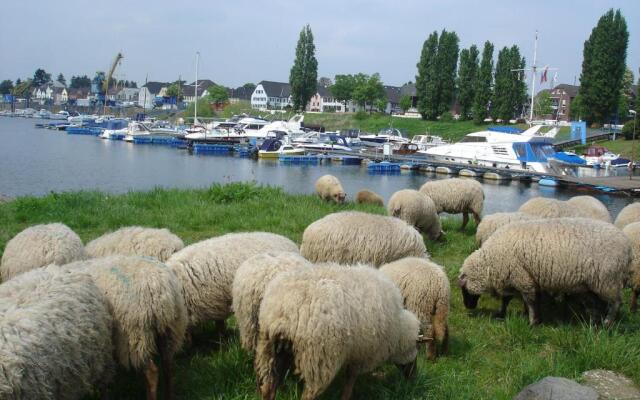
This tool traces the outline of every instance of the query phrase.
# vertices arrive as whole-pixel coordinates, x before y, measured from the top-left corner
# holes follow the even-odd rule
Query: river
[[[162,146],[136,145],[120,141],[102,140],[91,136],[69,135],[62,131],[36,129],[34,119],[0,117],[0,194],[12,196],[41,195],[54,191],[98,190],[113,193],[119,193],[135,190],[148,190],[155,187],[178,188],[202,188],[212,184],[239,181],[255,181],[260,184],[280,186],[289,193],[313,193],[315,180],[325,174],[335,175],[341,180],[350,199],[359,190],[366,188],[375,191],[387,200],[395,191],[406,188],[418,189],[428,179],[442,179],[446,177],[409,171],[396,175],[370,175],[364,166],[348,166],[332,163],[315,166],[285,166],[270,160],[253,160],[229,156],[191,155],[187,151]],[[486,195],[485,214],[503,211],[513,211],[530,198],[538,196],[566,199],[579,194],[592,194],[603,202],[614,216],[633,199],[624,196],[540,186],[535,183],[481,181]]]

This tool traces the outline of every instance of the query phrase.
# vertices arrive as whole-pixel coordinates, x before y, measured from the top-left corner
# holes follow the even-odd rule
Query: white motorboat
[[[106,122],[106,127],[99,136],[99,137],[103,139],[118,140],[124,139],[129,132],[128,125],[129,127],[129,122],[125,120],[120,120],[114,119]]]
[[[62,110],[55,113],[53,113],[49,115],[49,119],[56,120],[68,120],[69,116],[69,112],[65,111],[66,110]]]
[[[387,142],[398,143],[406,143],[410,141],[403,136],[402,132],[395,128],[386,128],[375,134],[360,134],[359,137],[360,140],[363,145],[372,146],[378,146],[382,144]]]
[[[183,137],[183,132],[176,130],[168,128],[150,127],[147,124],[139,122],[129,122],[127,133],[123,140],[129,142],[133,142],[136,137],[146,136],[169,137],[174,137],[179,138]]]
[[[249,137],[262,138],[266,137],[267,131],[261,129],[270,124],[270,122],[266,120],[259,118],[250,117],[242,118],[234,128],[235,132],[244,136]]]
[[[430,135],[426,134],[427,135],[416,135],[412,138],[411,143],[417,145],[419,150],[424,151],[433,147],[450,144],[448,141],[444,140],[439,136]]]
[[[275,121],[271,122],[264,126],[260,129],[254,134],[249,134],[245,133],[246,136],[254,137],[259,138],[265,138],[270,136],[270,132],[278,131],[286,133],[290,137],[303,135],[305,133],[302,129],[302,123],[304,119],[304,116],[299,114],[294,116],[287,121]]]
[[[282,155],[305,155],[305,150],[301,148],[296,148],[291,145],[280,139],[274,138],[270,138],[264,140],[258,152],[258,158],[278,158]]]
[[[318,133],[316,139],[313,141],[308,141],[309,135],[302,139],[306,141],[294,141],[296,147],[306,149],[304,150],[319,152],[325,152],[334,150],[345,151],[353,151],[344,137],[334,133]]]
[[[240,134],[233,131],[222,130],[215,128],[211,129],[205,129],[194,131],[187,130],[187,133],[184,138],[188,140],[211,140],[223,138],[243,138],[244,136]]]

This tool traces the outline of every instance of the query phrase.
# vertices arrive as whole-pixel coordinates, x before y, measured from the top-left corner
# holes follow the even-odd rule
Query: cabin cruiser
[[[69,117],[69,112],[65,111],[66,110],[62,110],[55,113],[53,113],[49,115],[49,119],[56,120],[63,120],[67,121]]]
[[[243,135],[247,137],[259,137],[263,138],[267,135],[262,135],[261,129],[270,124],[269,121],[259,118],[250,117],[246,117],[239,120],[237,125],[234,127],[234,131],[239,134]]]
[[[621,158],[619,154],[615,154],[602,146],[590,146],[582,156],[588,166],[591,166],[595,168],[607,168],[626,167],[629,162],[628,159]]]
[[[304,155],[306,151],[302,148],[295,148],[290,144],[286,143],[286,140],[275,138],[269,138],[264,140],[258,152],[258,158],[278,158],[282,155]]]
[[[349,145],[344,137],[334,133],[318,133],[314,141],[302,141],[294,142],[298,148],[302,148],[305,150],[319,152],[336,151],[354,151]],[[309,139],[308,135],[305,139]]]
[[[439,136],[430,135],[426,134],[427,135],[416,135],[412,138],[411,143],[417,145],[419,150],[423,151],[433,147],[449,144],[449,142],[444,140]]]
[[[522,171],[531,171],[539,173],[550,173],[548,158],[556,154],[552,144],[553,139],[557,133],[558,128],[553,128],[546,133],[541,133],[542,124],[530,128],[520,133],[508,133],[501,129],[490,128],[487,130],[468,134],[459,143],[438,146],[419,151],[430,159],[437,161],[445,161],[466,164],[470,164],[488,167],[512,169]]]
[[[120,140],[125,138],[129,131],[128,130],[129,122],[125,120],[120,120],[114,119],[106,122],[105,128],[99,136],[99,137],[103,139]]]
[[[363,145],[372,146],[378,146],[383,143],[388,142],[396,143],[399,142],[409,142],[409,140],[403,136],[402,132],[395,128],[386,128],[375,134],[371,134],[359,135],[359,139]]]
[[[168,128],[150,127],[145,123],[133,121],[129,123],[126,136],[124,137],[124,141],[130,142],[134,141],[136,137],[148,136],[163,137],[171,137],[180,138],[184,137],[183,133],[179,131]]]

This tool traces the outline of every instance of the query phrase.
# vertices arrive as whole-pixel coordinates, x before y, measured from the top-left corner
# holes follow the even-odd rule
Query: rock
[[[579,384],[574,381],[560,377],[546,377],[541,380],[524,388],[513,400],[598,400],[598,394],[594,389]]]
[[[599,369],[587,371],[582,374],[584,385],[593,388],[599,395],[599,400],[623,400],[640,399],[640,389],[636,386],[632,380],[622,375],[612,371]]]

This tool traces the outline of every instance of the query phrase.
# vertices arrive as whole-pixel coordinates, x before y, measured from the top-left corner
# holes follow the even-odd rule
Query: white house
[[[135,88],[123,88],[117,93],[116,98],[116,100],[123,102],[138,102],[139,89]]]
[[[334,98],[329,89],[323,86],[318,85],[316,93],[312,97],[307,105],[306,109],[309,111],[322,112],[345,112],[345,104],[342,102]]]
[[[208,88],[212,86],[216,85],[213,81],[206,79],[198,80],[198,84],[197,93],[198,99],[208,96]],[[195,81],[190,84],[182,86],[183,96],[184,96],[183,101],[190,103],[195,101]]]
[[[262,81],[258,83],[251,96],[251,108],[262,110],[273,109],[283,109],[288,106],[292,106],[291,95],[291,88],[289,84],[285,83],[269,81]]]
[[[166,92],[166,88],[171,84],[160,82],[148,82],[140,88],[138,92],[138,105],[146,109],[149,108],[153,108],[155,96],[162,96],[163,92]]]

